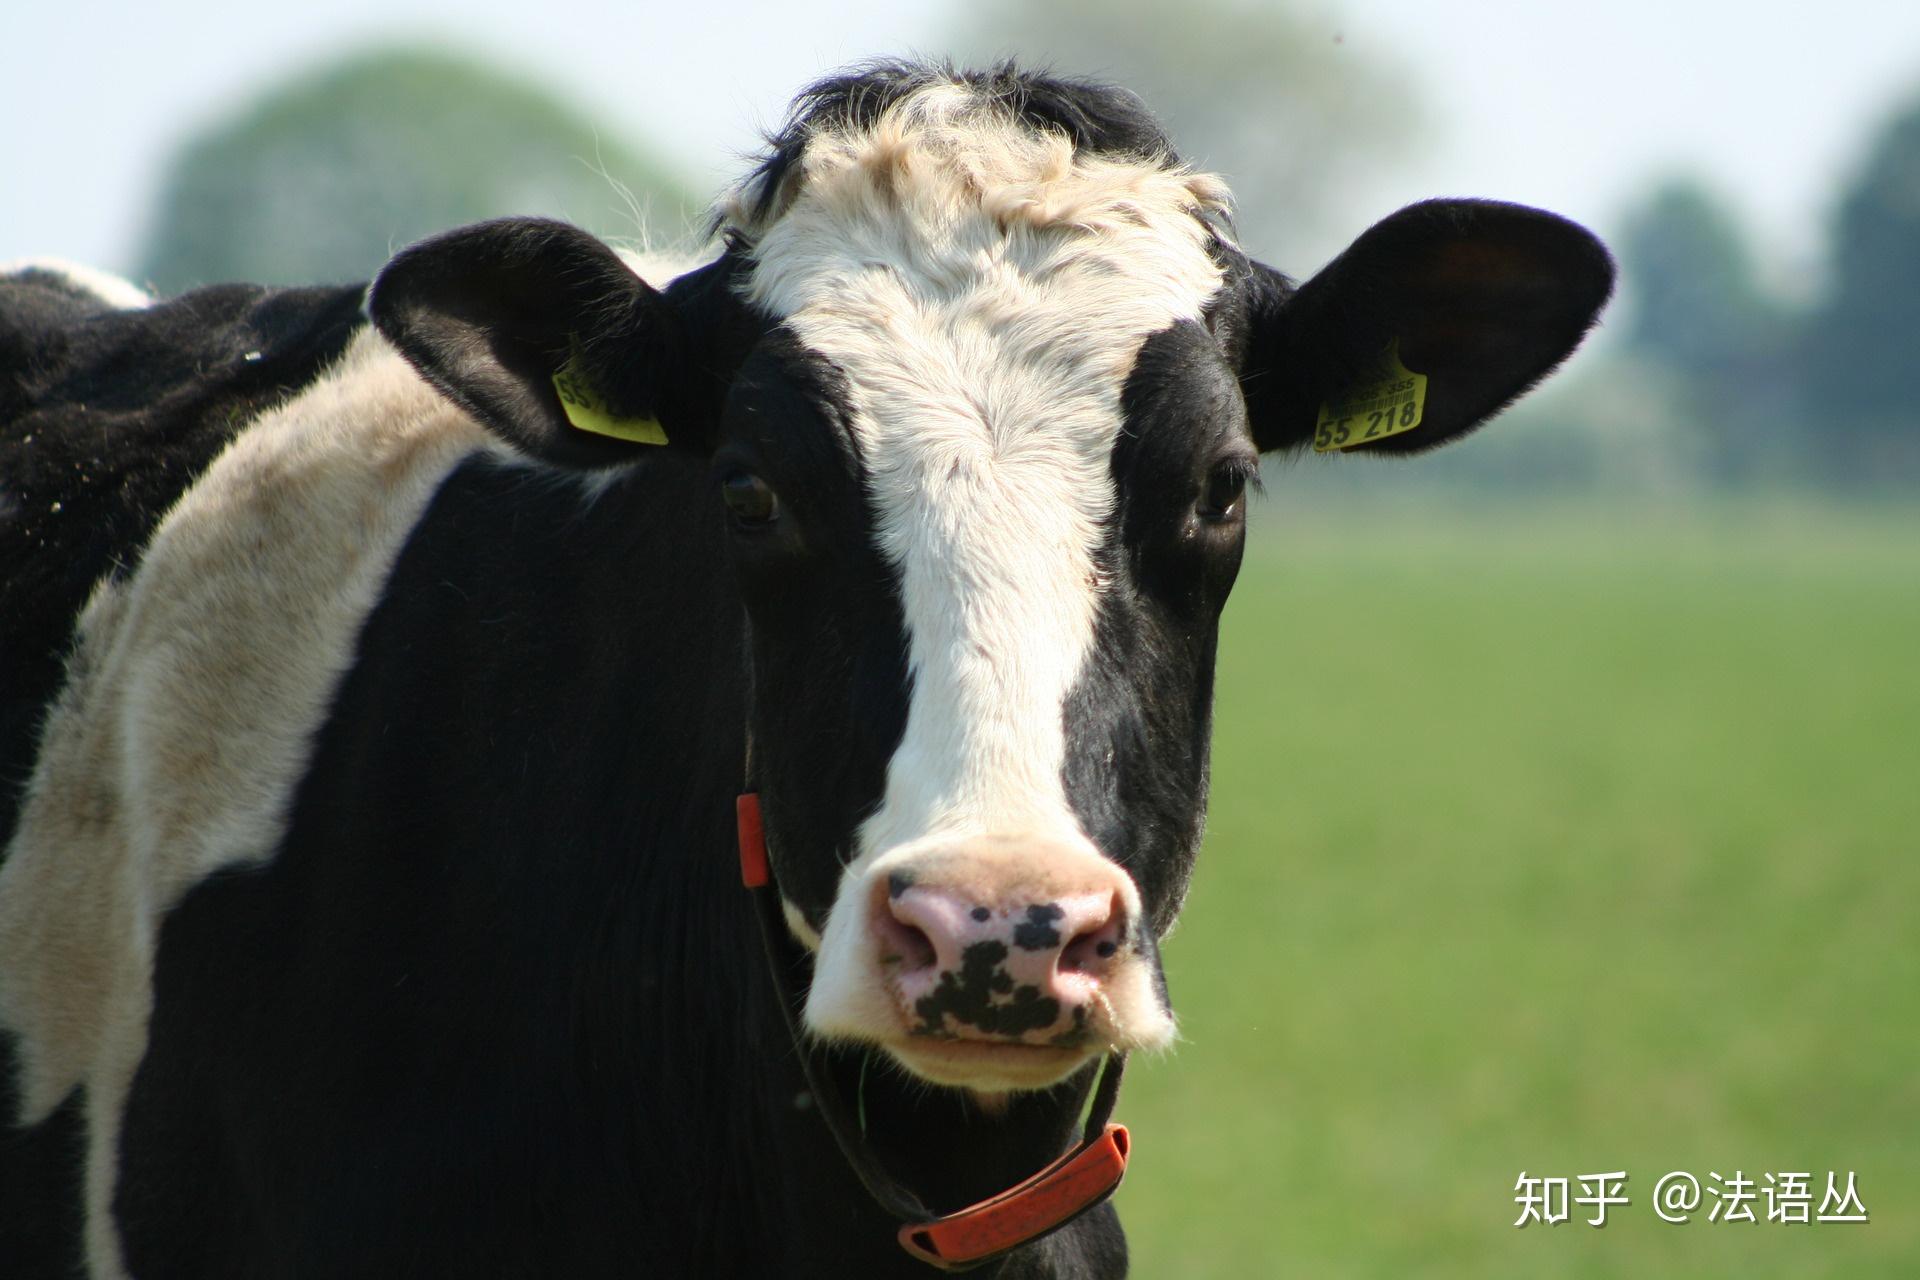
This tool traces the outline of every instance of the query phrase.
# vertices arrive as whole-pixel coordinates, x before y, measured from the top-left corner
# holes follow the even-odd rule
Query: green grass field
[[[1136,1134],[1136,1161],[1121,1199],[1140,1277],[1920,1276],[1920,512],[1835,515],[1797,506],[1688,515],[1551,512],[1432,516],[1329,503],[1298,509],[1265,500],[1222,638],[1211,830],[1185,914],[1165,954],[1184,1041],[1174,1056],[1135,1064],[1119,1113]],[[1871,1223],[1792,1225],[1732,1223],[1663,1224],[1650,1197],[1667,1171],[1731,1174],[1812,1170],[1816,1210],[1826,1171],[1853,1171]],[[1630,1199],[1597,1231],[1580,1205],[1566,1224],[1516,1230],[1515,1180],[1624,1169]]]

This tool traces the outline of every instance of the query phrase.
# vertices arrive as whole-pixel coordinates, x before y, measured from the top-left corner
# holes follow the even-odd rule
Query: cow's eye
[[[1226,521],[1235,515],[1249,478],[1249,464],[1240,458],[1217,463],[1210,471],[1197,513],[1204,519],[1215,522]]]
[[[732,471],[721,480],[722,497],[735,521],[741,526],[751,528],[767,526],[777,519],[779,512],[779,500],[772,488],[758,476],[748,471]]]

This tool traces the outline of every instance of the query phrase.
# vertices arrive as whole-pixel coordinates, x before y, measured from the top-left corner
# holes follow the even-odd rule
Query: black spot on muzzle
[[[1027,909],[1027,920],[1016,926],[1013,935],[1015,944],[1025,950],[1034,951],[1053,950],[1061,945],[1061,937],[1053,922],[1064,917],[1066,911],[1056,903],[1030,905]]]
[[[982,941],[967,946],[962,953],[962,965],[958,978],[951,969],[942,973],[935,991],[915,1002],[915,1011],[922,1021],[914,1030],[915,1035],[952,1036],[945,1028],[946,1016],[987,1033],[1016,1039],[1028,1031],[1049,1027],[1059,1019],[1060,1003],[1056,998],[1042,996],[1037,986],[1016,985],[1002,966],[1009,954],[1008,946],[999,941]],[[995,1001],[995,994],[1009,998]]]

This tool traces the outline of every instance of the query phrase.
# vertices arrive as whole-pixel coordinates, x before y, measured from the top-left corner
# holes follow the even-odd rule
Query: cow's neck
[[[723,1055],[707,1074],[697,1064],[661,1062],[657,1046],[631,1028],[588,1028],[639,1085],[631,1095],[684,1109],[688,1160],[751,1154],[734,1202],[777,1218],[765,1235],[788,1241],[796,1258],[825,1256],[846,1249],[849,1206],[855,1206],[863,1248],[871,1243],[871,1274],[932,1275],[899,1249],[892,1220],[865,1193],[819,1116],[783,1020],[771,976],[762,960],[751,901],[740,885],[732,802],[745,781],[747,683],[725,673],[743,670],[747,648],[744,615],[729,574],[686,574],[688,562],[713,564],[725,551],[685,501],[667,496],[690,468],[668,467],[658,480],[635,475],[628,494],[612,491],[567,536],[593,537],[615,511],[646,511],[652,524],[666,508],[691,517],[672,547],[634,546],[634,558],[600,557],[621,565],[620,579],[591,588],[624,603],[607,621],[620,626],[650,615],[672,624],[650,626],[616,705],[657,708],[662,687],[675,686],[689,699],[677,719],[702,726],[700,748],[688,759],[683,743],[668,743],[679,769],[692,769],[695,785],[663,802],[642,776],[662,742],[649,742],[645,722],[634,723],[604,762],[631,780],[632,812],[601,824],[612,858],[638,858],[625,868],[624,910],[610,913],[584,964],[586,973],[646,975],[629,996],[637,1027],[682,1028],[690,1056]],[[988,1100],[911,1079],[880,1050],[836,1049],[820,1056],[830,1084],[864,1124],[864,1139],[886,1173],[940,1214],[964,1207],[1019,1183],[1074,1144],[1096,1069],[1094,1065],[1053,1090]],[[753,1083],[742,1096],[721,1095],[708,1087],[702,1075]],[[784,1204],[768,1197],[773,1187],[788,1188]]]

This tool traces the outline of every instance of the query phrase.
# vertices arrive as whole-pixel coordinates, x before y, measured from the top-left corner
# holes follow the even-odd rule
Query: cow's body
[[[885,67],[822,89],[734,201],[722,258],[655,294],[583,235],[545,223],[484,227],[404,254],[375,287],[367,326],[355,291],[212,291],[157,305],[36,276],[0,286],[5,685],[0,718],[8,862],[0,872],[0,1001],[26,1126],[0,1153],[0,1259],[8,1275],[61,1275],[82,1247],[96,1276],[916,1274],[826,1128],[781,1013],[732,852],[733,795],[751,782],[765,797],[778,882],[827,1089],[858,1102],[863,1138],[889,1175],[943,1213],[1016,1183],[1070,1145],[1101,1054],[1164,1044],[1172,1028],[1155,945],[1178,909],[1202,822],[1215,621],[1240,555],[1239,491],[1258,448],[1288,448],[1390,338],[1435,370],[1429,434],[1383,444],[1433,444],[1470,427],[1566,352],[1606,292],[1605,258],[1562,224],[1498,206],[1448,208],[1383,225],[1382,249],[1299,293],[1233,248],[1219,185],[1179,168],[1129,98],[1054,81]],[[1126,1247],[1106,1205],[995,1263],[1001,1276],[1118,1276]],[[1338,287],[1380,256],[1422,282],[1386,323]],[[552,372],[591,382],[626,439],[560,416]],[[1500,280],[1434,323],[1462,260]],[[1482,331],[1496,301],[1527,309],[1525,340]],[[1572,257],[1573,287],[1534,261]]]

